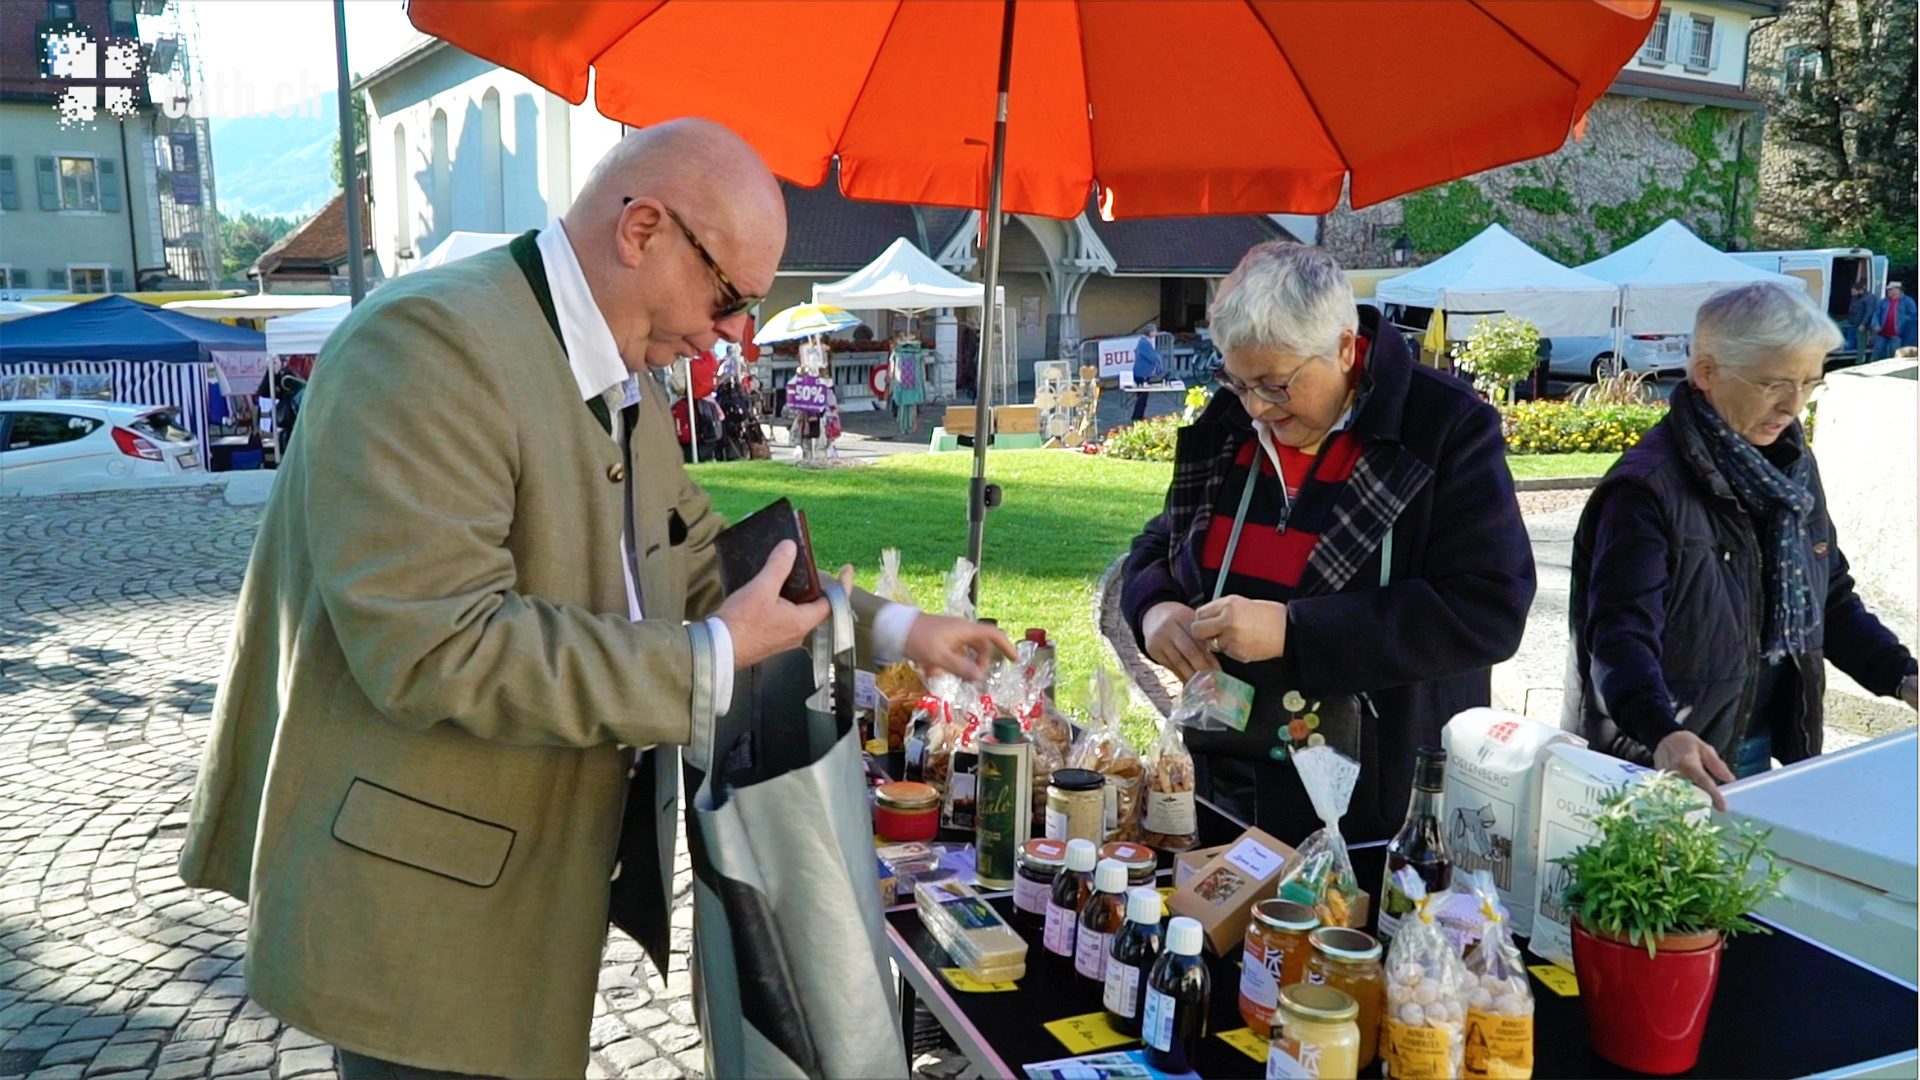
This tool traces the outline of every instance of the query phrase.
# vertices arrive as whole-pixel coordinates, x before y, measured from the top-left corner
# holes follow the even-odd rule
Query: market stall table
[[[1913,986],[1874,971],[1783,930],[1731,939],[1726,948],[1719,985],[1694,1077],[1914,1075],[1917,995]],[[1029,941],[1028,971],[1014,992],[961,993],[953,990],[939,972],[953,963],[923,927],[911,902],[887,911],[888,944],[902,978],[902,1028],[910,1043],[914,1000],[921,1000],[983,1076],[1024,1077],[1023,1065],[1093,1052],[1065,1047],[1043,1025],[1050,1021],[1101,1012],[1100,993],[1066,962],[1044,952],[1038,932],[1013,920],[1010,896],[998,894],[990,901]],[[1580,999],[1558,995],[1536,976],[1532,980],[1536,1006],[1535,1077],[1614,1077],[1626,1072],[1592,1052]],[[1216,1036],[1246,1026],[1238,1013],[1238,950],[1229,959],[1209,958],[1212,986],[1209,1033],[1198,1058],[1204,1077],[1264,1077],[1264,1066]],[[1241,832],[1239,824],[1201,800],[1201,841],[1204,846],[1229,842]],[[1353,847],[1355,873],[1363,884],[1382,881],[1384,843]],[[1378,1063],[1360,1074],[1380,1076]],[[1138,1049],[1137,1040],[1113,1048]],[[1529,966],[1546,964],[1528,953]]]

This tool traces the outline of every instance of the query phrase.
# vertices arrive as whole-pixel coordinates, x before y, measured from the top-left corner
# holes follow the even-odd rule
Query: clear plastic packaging
[[[1139,801],[1146,774],[1144,765],[1136,751],[1128,744],[1120,725],[1123,694],[1104,667],[1096,668],[1091,680],[1091,715],[1085,729],[1073,746],[1067,763],[1069,767],[1090,769],[1107,777],[1106,796],[1102,842],[1137,839],[1139,826]]]
[[[1324,926],[1360,927],[1365,921],[1360,905],[1362,892],[1337,824],[1348,808],[1359,773],[1359,765],[1330,746],[1321,745],[1297,751],[1291,757],[1323,826],[1303,842],[1279,881],[1278,897],[1314,906]]]
[[[944,594],[945,607],[943,614],[972,621],[975,617],[976,611],[971,596],[972,583],[977,569],[963,556],[956,559],[954,569],[945,577]]]
[[[914,890],[916,904],[922,923],[966,974],[982,982],[1016,981],[1025,975],[1028,944],[973,888],[956,879],[917,883]]]
[[[1401,1080],[1442,1080],[1462,1075],[1465,1040],[1466,1005],[1474,979],[1435,919],[1424,883],[1410,866],[1395,873],[1394,882],[1415,905],[1413,913],[1406,917],[1393,938],[1387,960],[1387,1016],[1382,1044],[1383,1075]]]
[[[1146,779],[1139,836],[1142,842],[1156,848],[1175,852],[1190,850],[1198,844],[1195,764],[1181,733],[1181,725],[1170,718],[1163,727],[1146,766]]]
[[[1496,884],[1490,872],[1477,870],[1465,876],[1467,888],[1478,900],[1484,924],[1479,941],[1466,955],[1465,966],[1473,982],[1468,985],[1463,1076],[1470,1078],[1507,1078],[1525,1080],[1533,1075],[1534,1021],[1535,1002],[1521,952],[1513,941],[1506,910],[1500,903]]]
[[[874,594],[888,601],[916,607],[918,606],[900,580],[900,553],[898,549],[888,548],[882,550],[880,558],[881,567],[879,577],[874,590]]]

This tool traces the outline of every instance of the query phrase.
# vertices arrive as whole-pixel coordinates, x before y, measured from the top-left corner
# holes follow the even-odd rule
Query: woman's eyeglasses
[[[764,297],[743,294],[732,282],[729,276],[720,266],[686,223],[673,209],[663,207],[671,220],[676,224],[715,280],[721,292],[721,303],[714,313],[715,321],[743,314],[763,301]],[[624,197],[623,206],[632,203],[632,197]]]
[[[1775,379],[1762,380],[1748,377],[1731,368],[1724,368],[1727,374],[1758,389],[1771,398],[1783,401],[1797,396],[1809,400],[1818,397],[1828,384],[1824,377],[1807,380]]]
[[[1310,360],[1283,383],[1275,386],[1245,384],[1231,376],[1223,368],[1216,372],[1215,379],[1217,385],[1234,393],[1244,400],[1249,394],[1266,403],[1277,405],[1286,404],[1290,399],[1290,387],[1313,362],[1315,358]]]

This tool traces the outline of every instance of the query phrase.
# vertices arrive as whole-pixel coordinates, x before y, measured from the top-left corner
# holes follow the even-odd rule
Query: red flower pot
[[[1717,983],[1723,942],[1718,935],[1695,936],[1694,942],[1674,938],[1650,958],[1645,947],[1594,936],[1576,924],[1573,928],[1573,950],[1576,972],[1595,1050],[1608,1061],[1639,1072],[1670,1076],[1694,1067]]]

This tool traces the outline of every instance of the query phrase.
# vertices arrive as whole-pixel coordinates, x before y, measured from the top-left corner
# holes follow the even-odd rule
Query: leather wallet
[[[788,499],[782,498],[729,527],[716,540],[724,589],[730,594],[744,586],[763,569],[774,547],[782,540],[793,540],[798,548],[793,568],[781,588],[780,597],[796,604],[805,604],[821,598],[823,593],[804,512],[794,510]]]

